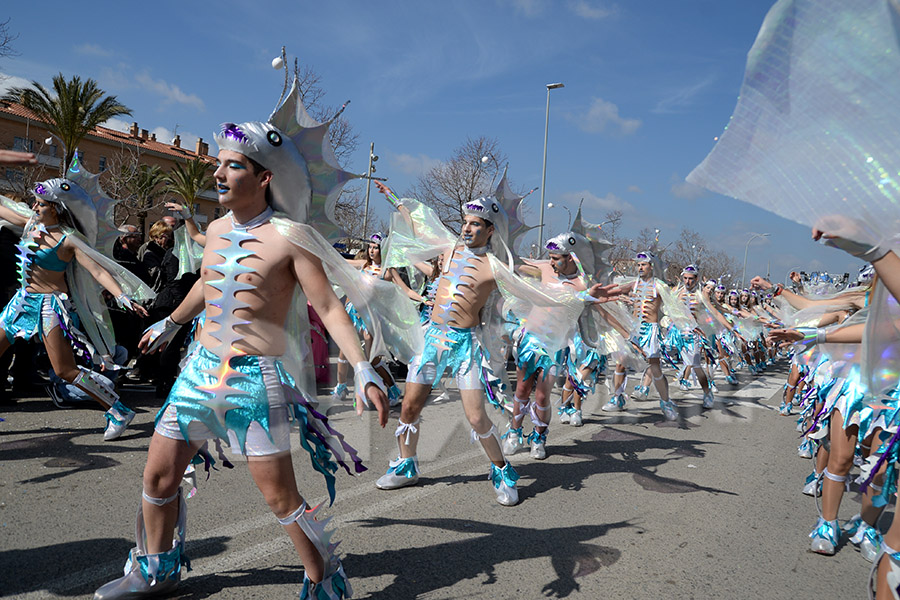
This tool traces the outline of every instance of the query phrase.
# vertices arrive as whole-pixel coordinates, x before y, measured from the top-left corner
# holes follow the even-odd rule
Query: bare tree
[[[467,138],[463,144],[456,148],[450,158],[429,170],[426,174],[419,176],[416,182],[404,195],[414,197],[433,208],[446,227],[458,232],[462,216],[461,207],[463,203],[474,200],[491,192],[491,186],[498,182],[507,159],[496,139],[483,136],[475,138]]]
[[[365,233],[363,229],[363,218],[365,198],[364,187],[354,186],[345,190],[335,208],[335,219],[340,227],[346,232],[347,237],[341,240],[349,247],[362,248],[365,244],[363,237]],[[368,227],[370,232],[380,231],[386,233],[387,225],[384,220],[370,214]]]
[[[115,209],[115,223],[120,224],[132,217],[137,217],[139,224],[139,231],[144,232],[148,213],[158,209],[165,203],[167,174],[158,166],[142,164],[139,149],[131,147],[124,148],[110,158],[107,169],[103,174],[102,183],[105,191],[109,196],[120,200]]]
[[[4,21],[0,22],[0,58],[10,57],[18,55],[18,52],[12,47],[12,43],[18,38],[18,34],[11,33],[9,27],[11,19],[8,18]]]

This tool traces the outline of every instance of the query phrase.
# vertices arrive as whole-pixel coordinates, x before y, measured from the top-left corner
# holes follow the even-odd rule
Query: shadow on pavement
[[[129,552],[134,546],[134,541],[119,538],[95,538],[29,549],[13,549],[0,551],[0,586],[3,596],[40,590],[63,596],[81,596],[91,594],[104,583],[120,576]],[[204,540],[202,545],[188,545],[188,555],[192,560],[219,554],[226,551],[226,536]],[[53,583],[68,578],[75,578],[73,584],[64,586],[68,589],[54,589]],[[97,566],[116,561],[116,567],[105,573]],[[217,590],[235,585],[233,578],[227,576],[226,583],[218,586]],[[88,571],[81,582],[77,580],[80,571]],[[185,591],[194,579],[190,578],[184,583]],[[195,581],[205,581],[208,577],[200,577]],[[302,574],[298,580],[295,574],[293,581],[302,581]],[[247,586],[262,584],[247,582]],[[97,576],[102,576],[102,580],[93,580]]]
[[[627,522],[554,528],[515,527],[460,519],[405,519],[374,518],[355,522],[361,527],[380,528],[395,526],[419,526],[457,532],[476,537],[422,547],[391,550],[363,555],[349,554],[342,560],[351,579],[395,575],[395,580],[382,590],[367,597],[374,599],[404,600],[425,597],[431,592],[452,586],[462,580],[483,577],[482,586],[491,586],[497,581],[496,572],[498,568],[515,568],[514,561],[548,557],[553,568],[547,574],[555,577],[538,590],[517,590],[521,598],[548,597],[564,598],[581,589],[579,579],[617,562],[622,554],[617,548],[587,543],[615,529],[635,526]],[[484,597],[492,597],[492,591],[486,588]],[[511,591],[505,588],[496,592],[506,594]]]

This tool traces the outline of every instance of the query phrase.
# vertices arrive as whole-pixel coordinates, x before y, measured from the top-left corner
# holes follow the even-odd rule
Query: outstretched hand
[[[378,413],[378,418],[379,424],[383,429],[388,422],[389,410],[388,401],[386,395],[378,386],[373,383],[369,383],[365,389],[366,399],[374,406]],[[356,408],[357,415],[362,416],[364,408],[364,403],[357,397]]]
[[[375,180],[374,183],[377,188],[387,199],[393,206],[397,207],[401,205],[402,203],[399,197],[387,186],[383,182]]]
[[[752,287],[757,289],[766,290],[770,289],[774,285],[772,283],[760,276],[756,276],[751,279],[750,283]]]
[[[804,338],[803,334],[795,329],[783,328],[771,330],[767,335],[767,339],[781,344],[786,343],[791,343],[799,341]]]
[[[615,284],[610,284],[604,285],[599,283],[590,287],[587,291],[589,295],[596,299],[598,303],[603,303],[615,300],[620,296],[626,293],[626,290]]]
[[[38,161],[34,153],[8,150],[0,150],[0,165],[11,166],[25,166],[36,165]]]

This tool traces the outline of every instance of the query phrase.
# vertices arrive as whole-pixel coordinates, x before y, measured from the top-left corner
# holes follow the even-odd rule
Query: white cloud
[[[205,105],[201,98],[193,94],[188,94],[184,92],[176,85],[169,83],[162,79],[154,80],[148,73],[144,72],[136,76],[136,81],[146,88],[164,97],[164,104],[169,104],[176,103],[194,107],[201,111],[205,110]]]
[[[5,94],[10,89],[16,87],[32,87],[32,82],[23,78],[2,73],[0,73],[0,94]]]
[[[116,118],[112,118],[101,124],[101,126],[121,132],[129,132],[132,123]]]
[[[675,172],[670,179],[671,184],[670,193],[677,198],[689,200],[695,200],[710,194],[705,188],[689,183]]]
[[[568,192],[560,195],[554,203],[562,206],[566,206],[575,213],[580,203],[586,211],[591,212],[601,211],[620,210],[626,213],[630,212],[634,210],[634,206],[623,200],[615,194],[610,192],[603,196],[598,196],[588,190]]]
[[[696,97],[713,83],[714,77],[711,75],[702,80],[671,91],[663,98],[659,100],[657,104],[651,111],[656,114],[669,114],[680,113],[690,107]]]
[[[396,169],[405,174],[416,177],[426,174],[433,168],[441,164],[441,161],[423,154],[416,155],[404,154],[385,153],[391,167]]]
[[[106,58],[114,56],[114,52],[104,49],[99,44],[86,43],[74,46],[75,52],[82,55]]]
[[[574,0],[569,3],[569,8],[577,15],[585,19],[598,20],[606,18],[615,14],[617,9],[613,6],[606,6],[602,3],[590,2],[587,0]]]
[[[602,133],[610,131],[627,135],[633,134],[642,124],[641,119],[621,117],[619,113],[619,108],[613,103],[595,96],[588,111],[582,115],[571,114],[566,117],[575,123],[584,131],[591,133]]]
[[[632,185],[628,186],[627,191],[630,193],[641,194],[645,192],[637,185]]]

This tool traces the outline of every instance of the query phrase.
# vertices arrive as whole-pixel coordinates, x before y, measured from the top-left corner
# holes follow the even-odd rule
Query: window
[[[22,137],[16,136],[14,139],[13,150],[17,151],[28,152],[32,152],[34,145],[34,140]]]
[[[50,157],[57,157],[58,148],[56,144],[44,145],[44,154]]]
[[[100,156],[99,161],[99,172],[102,172],[106,170],[107,166],[107,158],[104,156]]]
[[[216,206],[218,207],[214,207],[213,216],[214,219],[216,219],[220,218],[221,214],[220,213],[220,207]]]
[[[77,152],[77,157],[79,162],[83,164],[84,160],[84,151],[80,150],[79,150]]]
[[[16,183],[20,183],[24,181],[24,176],[22,172],[18,170],[14,169],[6,169],[5,174],[5,178],[10,182]]]

